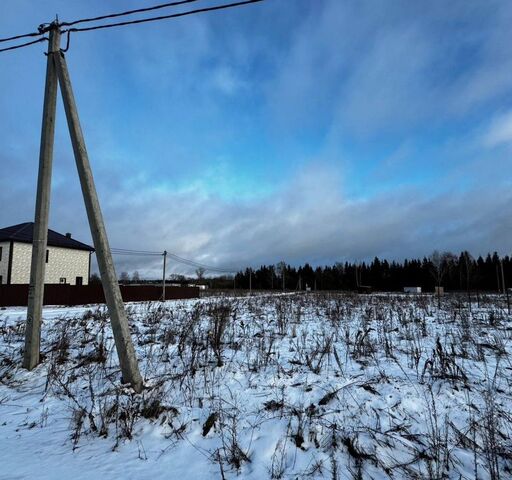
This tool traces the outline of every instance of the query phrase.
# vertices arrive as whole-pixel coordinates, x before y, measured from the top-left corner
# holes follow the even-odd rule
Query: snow
[[[114,478],[189,479],[234,478],[399,478],[509,478],[512,474],[512,404],[511,383],[512,319],[498,296],[483,297],[469,306],[462,297],[446,296],[438,310],[436,299],[431,296],[308,294],[242,297],[213,297],[196,300],[127,304],[130,325],[146,389],[139,396],[122,384],[105,306],[45,307],[41,348],[44,361],[30,373],[21,368],[25,308],[0,310],[0,479]]]

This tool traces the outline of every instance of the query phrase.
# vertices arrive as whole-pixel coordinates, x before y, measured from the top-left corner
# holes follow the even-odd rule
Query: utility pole
[[[249,271],[249,284],[250,296],[252,293],[252,268],[250,268]]]
[[[503,293],[506,295],[507,305],[507,310],[509,315],[511,314],[511,310],[510,297],[509,292],[506,286],[505,281],[503,265],[503,259],[500,259],[501,274],[502,288]]]
[[[271,273],[271,290],[275,289],[274,288],[274,275],[273,266],[270,267]]]
[[[124,383],[128,382],[137,393],[142,391],[143,385],[131,337],[127,318],[115,270],[103,219],[86,148],[85,142],[81,128],[66,61],[64,54],[60,52],[53,55],[55,62],[72,144],[86,209],[99,267],[103,288],[110,317]]]
[[[163,255],[163,271],[162,290],[162,301],[165,302],[166,296],[165,297],[166,281],[166,262],[167,252],[168,251],[164,250]]]
[[[501,282],[502,292],[504,295],[506,292],[506,288],[504,274],[503,263],[503,259],[500,259],[501,278]]]
[[[283,267],[282,274],[282,289],[284,293],[285,290],[285,267]]]
[[[45,269],[50,201],[53,152],[56,110],[57,87],[58,83],[54,55],[60,53],[60,34],[58,23],[54,22],[50,27],[49,40],[42,124],[37,190],[33,236],[33,241],[30,280],[28,296],[28,305],[23,366],[30,371],[40,363],[40,345],[42,312],[44,291]]]

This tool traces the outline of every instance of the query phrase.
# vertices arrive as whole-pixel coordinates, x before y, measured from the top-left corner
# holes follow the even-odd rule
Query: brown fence
[[[105,303],[105,298],[101,284],[97,284],[81,286],[54,284],[45,285],[43,301],[44,305],[79,305],[88,304]],[[162,287],[155,285],[132,285],[128,286],[120,285],[122,297],[125,302],[146,301],[156,301],[161,299],[162,293]],[[0,306],[27,306],[28,294],[28,284],[21,284],[19,285],[0,285]],[[199,288],[195,287],[166,287],[166,300],[197,298],[199,297]]]

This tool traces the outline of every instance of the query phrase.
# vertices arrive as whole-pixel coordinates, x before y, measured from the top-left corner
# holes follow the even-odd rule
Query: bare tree
[[[139,272],[137,271],[135,271],[132,275],[132,281],[135,282],[139,282],[140,280]]]
[[[470,282],[471,272],[473,268],[473,263],[474,259],[468,251],[464,251],[462,254],[462,258],[463,258],[465,264],[466,276],[466,288],[468,299],[469,310],[471,311],[471,301],[470,286]]]
[[[195,271],[196,274],[199,281],[201,281],[204,277],[204,275],[206,271],[206,269],[202,267],[198,267]]]
[[[97,273],[92,273],[90,277],[89,283],[94,284],[96,284],[101,283],[101,279]]]
[[[438,303],[438,308],[440,308],[440,294],[441,286],[443,279],[446,274],[454,264],[455,260],[455,255],[450,252],[445,252],[441,253],[437,250],[434,251],[429,258],[431,266],[431,273],[435,280],[437,289]]]
[[[342,282],[343,276],[345,269],[343,263],[339,261],[335,263],[334,268],[340,281],[340,290],[342,287]],[[359,280],[357,276],[357,269],[358,267],[356,265],[356,286],[359,287]]]
[[[121,283],[125,283],[129,282],[130,278],[129,279],[129,275],[126,271],[122,271],[120,275],[120,281]]]
[[[181,274],[170,274],[168,278],[171,281],[185,281],[185,276]]]
[[[281,277],[282,279],[282,287],[284,291],[285,289],[285,281],[286,267],[286,263],[283,261],[282,261],[277,264],[277,271]]]

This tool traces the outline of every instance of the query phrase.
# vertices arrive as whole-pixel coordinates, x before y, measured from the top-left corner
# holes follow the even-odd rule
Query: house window
[[[50,262],[49,261],[49,250],[46,250],[46,263]]]
[[[1,245],[0,248],[0,262],[2,259],[3,248]]]
[[[76,285],[79,286],[83,285],[83,277],[79,276],[77,276],[76,279]]]
[[[66,279],[65,277],[61,277],[60,280],[60,284],[66,284]]]

